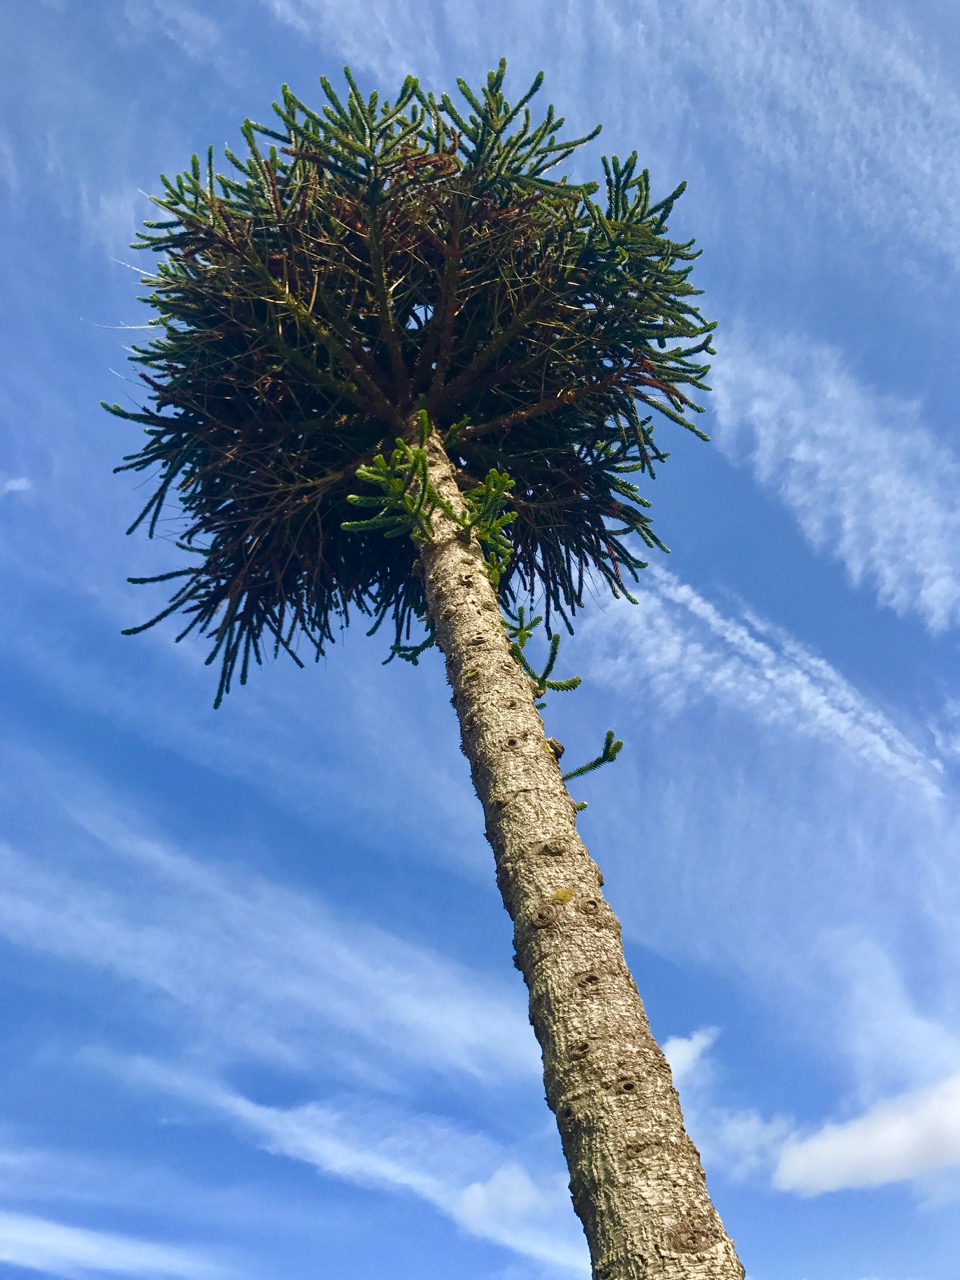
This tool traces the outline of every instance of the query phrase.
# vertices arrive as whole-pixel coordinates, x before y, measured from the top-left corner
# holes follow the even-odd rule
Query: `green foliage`
[[[493,468],[480,484],[464,493],[469,515],[466,521],[461,522],[465,536],[474,535],[483,549],[488,574],[495,589],[499,589],[501,579],[510,566],[515,550],[506,529],[516,518],[516,512],[504,509],[511,496],[513,481],[508,474]]]
[[[467,510],[465,515],[455,511],[430,482],[424,446],[427,432],[432,429],[425,412],[420,412],[420,444],[413,448],[399,438],[389,459],[378,453],[371,464],[357,469],[357,479],[366,482],[379,492],[368,494],[349,494],[347,500],[350,504],[375,508],[375,514],[364,520],[343,522],[341,527],[348,531],[379,530],[386,538],[405,536],[417,545],[432,535],[432,513],[439,508],[459,526],[460,535],[466,540],[475,535],[483,549],[490,579],[495,588],[512,555],[512,547],[504,531],[514,518],[514,514],[503,510],[512,482],[507,474],[492,470],[480,485],[463,493]],[[426,640],[414,646],[395,639],[388,662],[396,656],[417,665],[419,657],[434,644],[433,628],[428,624]],[[384,615],[379,613],[370,634],[379,628]]]
[[[453,510],[430,482],[424,446],[427,432],[432,429],[425,412],[420,412],[420,444],[413,448],[400,438],[389,459],[378,453],[371,464],[357,468],[357,479],[374,487],[378,493],[347,495],[350,504],[376,508],[376,514],[366,520],[342,522],[341,528],[348,531],[381,530],[386,537],[405,535],[418,544],[432,534],[431,516],[438,507],[458,525],[465,540],[475,535],[485,551],[489,574],[495,587],[512,554],[512,545],[504,532],[516,514],[503,510],[513,484],[508,474],[492,469],[481,483],[463,494],[467,509],[465,516]]]
[[[376,508],[376,514],[365,520],[344,521],[341,527],[347,531],[380,530],[385,537],[407,536],[417,543],[429,538],[432,528],[430,518],[440,498],[429,482],[426,455],[422,446],[415,448],[398,439],[390,458],[378,453],[370,465],[357,468],[357,479],[366,482],[379,492],[368,494],[349,494],[346,500],[352,504]]]
[[[538,674],[531,665],[525,653],[526,646],[538,629],[545,621],[541,614],[528,619],[525,609],[521,605],[515,614],[506,613],[505,625],[514,658],[532,682],[535,698],[542,699],[547,691],[565,692],[575,690],[583,682],[579,676],[560,681],[550,679],[558,657],[561,638],[556,632],[549,636],[549,653],[543,668]],[[537,707],[541,711],[546,703],[538,700]]]
[[[621,740],[615,739],[614,731],[608,730],[606,734],[604,744],[600,754],[591,761],[563,775],[564,783],[574,778],[581,777],[608,763],[612,763],[617,757],[624,744]]]
[[[171,602],[147,626],[175,612],[186,619],[177,639],[195,630],[212,637],[222,697],[239,665],[240,682],[269,647],[293,655],[302,642],[321,654],[354,609],[395,627],[395,646],[408,649],[412,625],[425,616],[423,584],[414,572],[417,539],[398,535],[429,524],[431,495],[422,468],[421,411],[444,439],[504,607],[541,594],[546,612],[570,620],[590,577],[620,595],[643,566],[636,546],[661,547],[632,473],[649,471],[666,456],[653,441],[653,412],[691,429],[692,391],[703,387],[712,328],[697,311],[688,277],[695,249],[669,239],[667,221],[682,187],[656,204],[635,156],[604,161],[605,201],[596,202],[597,187],[548,176],[592,136],[567,140],[552,106],[537,120],[529,107],[542,78],[513,106],[503,94],[503,63],[477,94],[460,81],[461,102],[428,93],[409,77],[392,103],[364,95],[348,71],[345,97],[323,79],[324,106],[317,113],[284,87],[272,125],[243,124],[244,154],[226,151],[230,171],[217,173],[212,151],[173,179],[163,177],[158,220],[147,223],[137,246],[161,257],[155,273],[146,277],[157,336],[133,351],[147,403],[108,409],[143,428],[146,436],[120,469],[151,475],[154,488],[135,522],[153,536],[171,503],[179,505],[185,566],[147,581],[177,581]]]

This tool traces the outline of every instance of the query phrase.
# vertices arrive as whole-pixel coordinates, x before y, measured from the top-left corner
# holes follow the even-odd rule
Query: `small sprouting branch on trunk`
[[[576,777],[583,776],[608,763],[612,763],[617,757],[624,744],[621,740],[615,739],[615,733],[608,729],[601,754],[589,762],[573,770],[562,775],[564,783]]]
[[[560,681],[550,680],[558,656],[561,636],[555,632],[550,638],[550,650],[543,670],[537,673],[527,659],[524,651],[527,644],[544,620],[541,614],[528,620],[525,609],[520,605],[516,614],[506,613],[505,625],[513,656],[532,682],[538,710],[543,710],[546,702],[540,701],[547,691],[559,692],[575,690],[581,683],[581,677],[576,676]]]
[[[514,482],[508,474],[494,468],[489,471],[481,484],[463,493],[469,513],[468,519],[459,521],[465,540],[475,535],[483,550],[488,574],[495,591],[499,588],[500,579],[509,567],[513,556],[513,545],[504,531],[516,517],[516,512],[503,510]]]
[[[342,522],[343,530],[360,532],[379,531],[386,538],[408,537],[419,544],[432,534],[432,515],[438,508],[458,526],[457,535],[468,543],[474,536],[482,548],[489,577],[496,591],[502,574],[509,568],[513,548],[504,530],[515,518],[515,513],[503,510],[513,488],[511,476],[495,468],[491,469],[482,482],[464,493],[466,513],[456,512],[434,487],[429,478],[425,444],[432,427],[426,412],[422,409],[417,416],[418,444],[414,445],[399,437],[389,458],[378,453],[369,464],[356,468],[356,478],[379,492],[347,495],[350,505],[372,508],[374,513],[366,519]],[[419,658],[435,641],[432,627],[428,625],[428,634],[420,644],[393,643],[388,661],[396,656],[417,666]],[[378,617],[373,629],[377,629],[382,619]]]
[[[543,623],[543,617],[538,615],[528,620],[524,607],[519,607],[515,615],[506,613],[505,626],[515,660],[532,682],[537,710],[542,711],[545,707],[544,695],[548,692],[566,692],[578,688],[582,682],[581,677],[575,676],[562,681],[550,679],[557,660],[561,638],[556,632],[550,638],[550,647],[545,666],[537,673],[525,656],[525,648],[536,631]],[[609,729],[600,754],[592,760],[562,775],[564,783],[587,774],[615,760],[624,744]],[[558,760],[564,753],[564,746],[552,738],[547,738],[547,745]],[[587,808],[587,802],[575,802],[575,808],[579,812]]]
[[[370,465],[359,467],[356,473],[357,479],[380,491],[372,494],[348,494],[347,501],[352,505],[376,509],[369,519],[342,522],[341,528],[350,531],[380,530],[386,538],[408,536],[420,543],[431,534],[430,517],[442,500],[429,481],[424,447],[425,431],[422,423],[420,446],[412,446],[399,437],[389,459],[383,454],[376,455]]]

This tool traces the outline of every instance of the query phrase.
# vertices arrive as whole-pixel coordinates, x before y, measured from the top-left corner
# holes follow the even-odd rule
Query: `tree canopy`
[[[637,552],[660,544],[633,476],[667,457],[654,441],[655,413],[689,428],[695,390],[704,388],[712,325],[702,319],[688,275],[698,251],[669,239],[667,221],[683,186],[655,203],[636,157],[603,159],[603,186],[548,176],[599,131],[568,141],[551,106],[539,120],[530,110],[542,76],[514,106],[504,97],[504,62],[477,94],[459,80],[462,103],[426,92],[409,77],[392,103],[363,94],[348,70],[344,96],[322,79],[326,105],[315,113],[284,87],[273,126],[244,122],[245,156],[226,151],[232,172],[217,174],[212,151],[174,179],[163,178],[162,220],[147,222],[137,246],[163,255],[148,283],[157,336],[132,350],[147,392],[138,408],[106,407],[146,428],[146,439],[118,470],[149,471],[156,485],[133,526],[164,532],[171,501],[180,503],[178,547],[190,555],[186,565],[141,582],[176,581],[171,603],[141,628],[177,612],[187,619],[178,639],[196,630],[214,640],[208,662],[220,661],[219,702],[239,664],[241,682],[269,646],[292,654],[304,640],[319,655],[353,610],[393,625],[397,644],[426,613],[415,542],[375,520],[357,521],[356,503],[377,498],[373,469],[399,468],[415,442],[419,414],[440,434],[465,496],[496,495],[502,550],[497,590],[506,609],[534,595],[564,621],[577,612],[589,580],[622,594],[644,565]]]

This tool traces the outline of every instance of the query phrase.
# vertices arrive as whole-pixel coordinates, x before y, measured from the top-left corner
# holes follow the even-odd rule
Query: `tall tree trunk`
[[[547,1101],[556,1116],[569,1171],[572,1198],[590,1247],[594,1280],[743,1280],[744,1270],[710,1200],[698,1153],[685,1130],[668,1063],[652,1036],[638,991],[625,963],[619,923],[601,893],[602,875],[577,833],[574,808],[536,707],[531,682],[514,660],[480,548],[441,511],[434,512],[432,537],[420,548],[429,612],[443,654],[474,785],[482,805],[503,901],[514,924],[515,959],[529,990],[530,1018],[542,1050]],[[426,443],[430,482],[457,513],[466,511],[452,465],[435,431]]]

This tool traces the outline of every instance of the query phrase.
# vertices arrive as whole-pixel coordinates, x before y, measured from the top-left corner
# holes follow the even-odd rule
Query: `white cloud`
[[[855,1060],[862,1092],[892,1079],[925,1080],[924,1084],[885,1098],[849,1121],[828,1123],[806,1137],[799,1132],[795,1121],[782,1115],[767,1119],[754,1109],[731,1107],[720,1101],[717,1076],[710,1052],[718,1037],[717,1028],[703,1028],[686,1037],[672,1037],[663,1046],[673,1068],[689,1132],[700,1149],[707,1167],[722,1168],[732,1177],[770,1176],[776,1189],[808,1196],[843,1189],[862,1188],[909,1180],[923,1199],[956,1199],[956,1184],[931,1183],[930,1175],[960,1165],[960,1071],[927,1083],[944,1065],[960,1061],[960,1044],[941,1026],[912,1008],[888,959],[875,947],[862,943],[857,957],[862,970],[850,984],[847,1013],[854,1025],[847,1029],[845,1047]],[[876,990],[868,990],[870,975]]]
[[[914,996],[902,970],[887,951],[868,933],[850,928],[823,931],[815,946],[817,966],[824,961],[833,993],[837,1020],[836,1037],[855,1072],[858,1100],[863,1106],[889,1094],[932,1084],[960,1070],[960,1029],[957,1025],[955,959],[945,956],[927,970],[922,984],[915,983],[921,997]],[[950,942],[955,931],[956,905],[948,904],[943,930]],[[924,949],[928,966],[937,949],[929,944]],[[917,933],[908,935],[916,946]]]
[[[809,1196],[844,1189],[869,1187],[916,1179],[933,1171],[960,1164],[960,1073],[938,1083],[882,1102],[865,1113],[845,1122],[828,1124],[808,1137],[790,1139],[782,1149],[774,1176],[774,1186]]]
[[[167,598],[167,592],[124,586],[126,575],[169,569],[168,549],[158,541],[134,546],[97,525],[88,497],[84,510],[70,506],[78,484],[55,487],[43,513],[43,535],[29,557],[23,540],[0,540],[0,563],[21,578],[23,600],[33,599],[31,630],[12,626],[12,616],[0,615],[0,648],[66,702],[222,777],[238,780],[282,809],[305,818],[314,830],[328,828],[331,811],[354,833],[357,847],[392,850],[397,857],[445,867],[489,886],[489,849],[483,838],[482,816],[464,759],[457,750],[458,735],[440,663],[382,665],[388,645],[381,634],[369,640],[358,621],[317,667],[303,649],[307,670],[297,670],[285,655],[253,672],[249,686],[235,690],[217,713],[210,712],[217,676],[203,663],[209,647],[203,640],[174,644],[175,625],[167,624],[134,638],[62,647],[57,664],[42,661],[44,652],[63,638],[43,599],[46,591],[81,591],[82,622],[101,638],[148,618]],[[370,794],[395,797],[386,843],[382,808],[370,804]],[[84,478],[84,487],[96,486],[115,459],[101,459],[101,467]],[[144,682],[145,664],[156,664],[153,676]]]
[[[0,1211],[0,1261],[13,1266],[80,1280],[87,1276],[109,1275],[154,1277],[158,1280],[211,1280],[229,1274],[225,1269],[194,1249],[151,1242],[132,1237],[71,1226],[41,1218]]]
[[[0,843],[0,934],[15,944],[100,969],[177,1003],[176,1028],[191,1061],[203,1060],[205,1043],[217,1061],[254,1056],[276,1065],[288,1064],[372,1088],[364,1098],[350,1096],[286,1109],[260,1105],[218,1084],[106,1049],[84,1048],[81,1061],[218,1113],[265,1151],[295,1159],[358,1186],[415,1195],[473,1235],[500,1245],[544,1268],[544,1276],[589,1274],[584,1245],[565,1190],[565,1178],[554,1170],[538,1175],[494,1141],[430,1115],[375,1101],[378,1086],[395,1096],[410,1082],[409,1068],[472,1075],[475,1084],[489,1078],[537,1079],[539,1063],[518,988],[515,1001],[461,967],[359,921],[344,919],[321,903],[235,871],[228,875],[123,825],[92,797],[72,810],[73,824],[52,831],[57,853],[53,866],[44,855],[50,832],[37,830],[37,846],[28,857]],[[0,1148],[0,1183],[55,1187],[58,1197],[77,1198],[76,1178],[57,1183],[46,1153]],[[68,780],[59,787],[43,776],[69,809],[78,788]],[[151,1004],[139,1001],[137,1013],[150,1015]]]
[[[923,426],[918,405],[884,396],[860,384],[844,366],[837,352],[799,335],[772,341],[741,331],[727,334],[713,374],[720,446],[733,460],[749,463],[759,483],[775,492],[795,517],[811,545],[841,561],[854,584],[870,586],[882,603],[902,614],[915,613],[935,633],[960,621],[960,459]]]
[[[372,71],[375,75],[397,79],[427,66],[434,76],[442,63],[431,27],[422,8],[414,5],[390,4],[378,0],[360,5],[336,5],[324,0],[264,0],[267,5],[279,20],[292,26],[305,36],[324,42],[334,37],[339,54],[356,71]],[[395,86],[385,84],[377,88],[389,95]]]
[[[638,606],[612,606],[600,623],[586,623],[588,672],[618,696],[618,730],[627,741],[616,797],[636,795],[628,814],[605,813],[598,819],[605,866],[627,933],[680,963],[690,957],[734,973],[805,1041],[837,1079],[838,1091],[861,1109],[896,1091],[919,1088],[960,1069],[957,915],[958,812],[950,777],[893,720],[824,661],[745,609],[722,611],[673,576],[656,569],[643,575]],[[796,1127],[789,1117],[763,1115],[718,1091],[711,1072],[712,1032],[703,1028],[693,1036],[668,1042],[689,1127],[707,1162],[742,1176],[772,1173],[781,1145]]]
[[[370,0],[362,6],[336,4],[331,0],[264,0],[275,16],[318,41],[332,42],[357,69],[395,78],[413,70],[436,78],[443,70],[432,33],[452,50],[457,73],[471,75],[509,49],[518,82],[545,60],[543,48],[531,48],[530,31],[554,30],[562,48],[562,63],[552,70],[549,89],[581,124],[597,113],[614,129],[634,128],[637,117],[649,121],[644,149],[676,145],[662,140],[711,128],[701,109],[706,93],[721,144],[734,136],[754,169],[759,161],[789,177],[797,199],[825,214],[851,211],[868,226],[941,249],[960,263],[960,189],[954,157],[960,149],[960,96],[938,53],[903,22],[886,25],[855,5],[808,0],[678,0],[667,9],[656,0],[605,0],[589,10],[569,4],[561,14],[545,0],[531,0],[521,7],[504,0],[463,0],[444,4],[430,25],[419,6],[391,0]],[[637,77],[637,48],[654,74]],[[896,178],[891,177],[891,156],[896,156]]]
[[[204,1160],[196,1161],[199,1135],[192,1135],[182,1173],[134,1141],[123,1155],[98,1149],[101,1133],[94,1135],[94,1147],[24,1145],[3,1135],[5,1127],[0,1119],[0,1211],[17,1212],[51,1220],[116,1225],[118,1221],[161,1221],[180,1243],[195,1237],[210,1242],[231,1241],[231,1252],[213,1254],[231,1270],[242,1248],[245,1265],[258,1254],[267,1259],[276,1238],[308,1240],[314,1238],[318,1220],[316,1196],[292,1197],[284,1184],[275,1188],[270,1178],[246,1176],[241,1172],[226,1179],[216,1177]],[[80,1057],[85,1067],[100,1066],[91,1050]],[[243,1265],[243,1274],[255,1275],[258,1269]]]
[[[937,749],[944,758],[960,765],[960,698],[947,696],[938,714],[930,724],[931,733]]]
[[[424,1113],[409,1114],[367,1101],[339,1099],[336,1104],[311,1104],[285,1109],[263,1106],[218,1085],[144,1059],[113,1062],[113,1068],[130,1079],[182,1097],[231,1118],[264,1150],[312,1165],[322,1172],[361,1186],[412,1194],[434,1207],[466,1231],[568,1274],[590,1275],[585,1243],[570,1204],[565,1175],[551,1172],[536,1177],[491,1140]]]
[[[151,211],[147,199],[134,183],[122,181],[111,187],[98,186],[93,187],[82,177],[77,180],[76,191],[80,212],[87,235],[109,254],[125,253],[137,234],[143,218],[149,217]]]
[[[934,48],[924,44],[905,22],[883,24],[858,5],[807,0],[732,0],[719,8],[708,0],[682,0],[657,22],[657,46],[692,76],[706,76],[722,104],[718,115],[738,134],[753,163],[759,158],[790,175],[800,198],[832,212],[838,203],[852,209],[868,226],[915,239],[947,252],[960,266],[960,190],[954,158],[960,146],[960,96]],[[646,0],[638,25],[646,26],[655,0]],[[891,156],[897,156],[896,180],[891,182]],[[678,26],[685,32],[682,41],[674,37]]]
[[[704,1059],[705,1054],[712,1048],[719,1034],[719,1028],[709,1027],[700,1029],[687,1037],[669,1037],[661,1046],[670,1065],[675,1085],[679,1090],[694,1076]]]
[[[639,587],[632,588],[640,606],[622,605],[605,613],[601,625],[591,619],[580,630],[590,636],[590,668],[592,676],[621,691],[637,687],[640,676],[664,708],[678,714],[687,704],[706,698],[769,727],[836,746],[874,771],[914,784],[930,797],[939,794],[941,763],[926,756],[884,713],[862,695],[831,666],[780,629],[745,609],[736,617],[724,614],[691,587],[656,566],[645,572]]]
[[[745,609],[721,610],[674,577],[658,570],[644,573],[637,607],[616,605],[583,626],[589,681],[617,694],[617,730],[627,743],[608,807],[591,820],[627,934],[677,962],[696,961],[729,971],[775,1009],[790,1008],[789,1019],[834,1071],[849,1073],[840,1086],[862,1106],[893,1090],[915,1087],[959,1068],[957,1026],[958,811],[950,776],[882,710],[823,660]],[[714,1117],[702,1145],[769,1147],[765,1127]],[[681,1074],[705,1060],[704,1035],[682,1049]],[[692,1098],[703,1111],[714,1102]]]
[[[6,480],[0,480],[0,498],[6,497],[7,495],[17,493],[23,493],[31,491],[33,487],[31,481],[25,477],[14,477]]]
[[[535,1180],[523,1166],[513,1160],[499,1165],[488,1178],[471,1183],[456,1194],[449,1211],[456,1222],[476,1236],[488,1239],[534,1259],[582,1276],[590,1275],[586,1246],[570,1205],[567,1178],[563,1173]]]
[[[475,1076],[537,1076],[537,1050],[529,1032],[521,992],[484,981],[458,964],[327,906],[319,900],[235,871],[231,876],[170,849],[103,813],[86,812],[38,841],[29,856],[0,843],[0,934],[16,945],[94,967],[147,990],[180,1008],[175,1025],[222,1051],[300,1066],[322,1062],[380,1073],[411,1066]],[[48,838],[59,850],[53,862],[46,860],[39,846]]]
[[[221,38],[220,28],[207,11],[203,12],[187,0],[124,0],[124,16],[133,29],[145,39],[154,37],[157,29],[177,45],[181,52],[191,58],[201,60],[215,54]]]
[[[19,186],[19,173],[14,148],[9,138],[3,134],[0,134],[0,178],[11,190],[16,191]]]
[[[722,1169],[730,1178],[767,1177],[785,1141],[794,1129],[792,1123],[781,1115],[767,1120],[755,1108],[740,1108],[724,1105],[718,1099],[715,1075],[709,1054],[719,1035],[717,1027],[698,1029],[688,1037],[670,1037],[663,1045],[680,1096],[686,1128],[700,1151],[703,1162],[708,1169]]]

